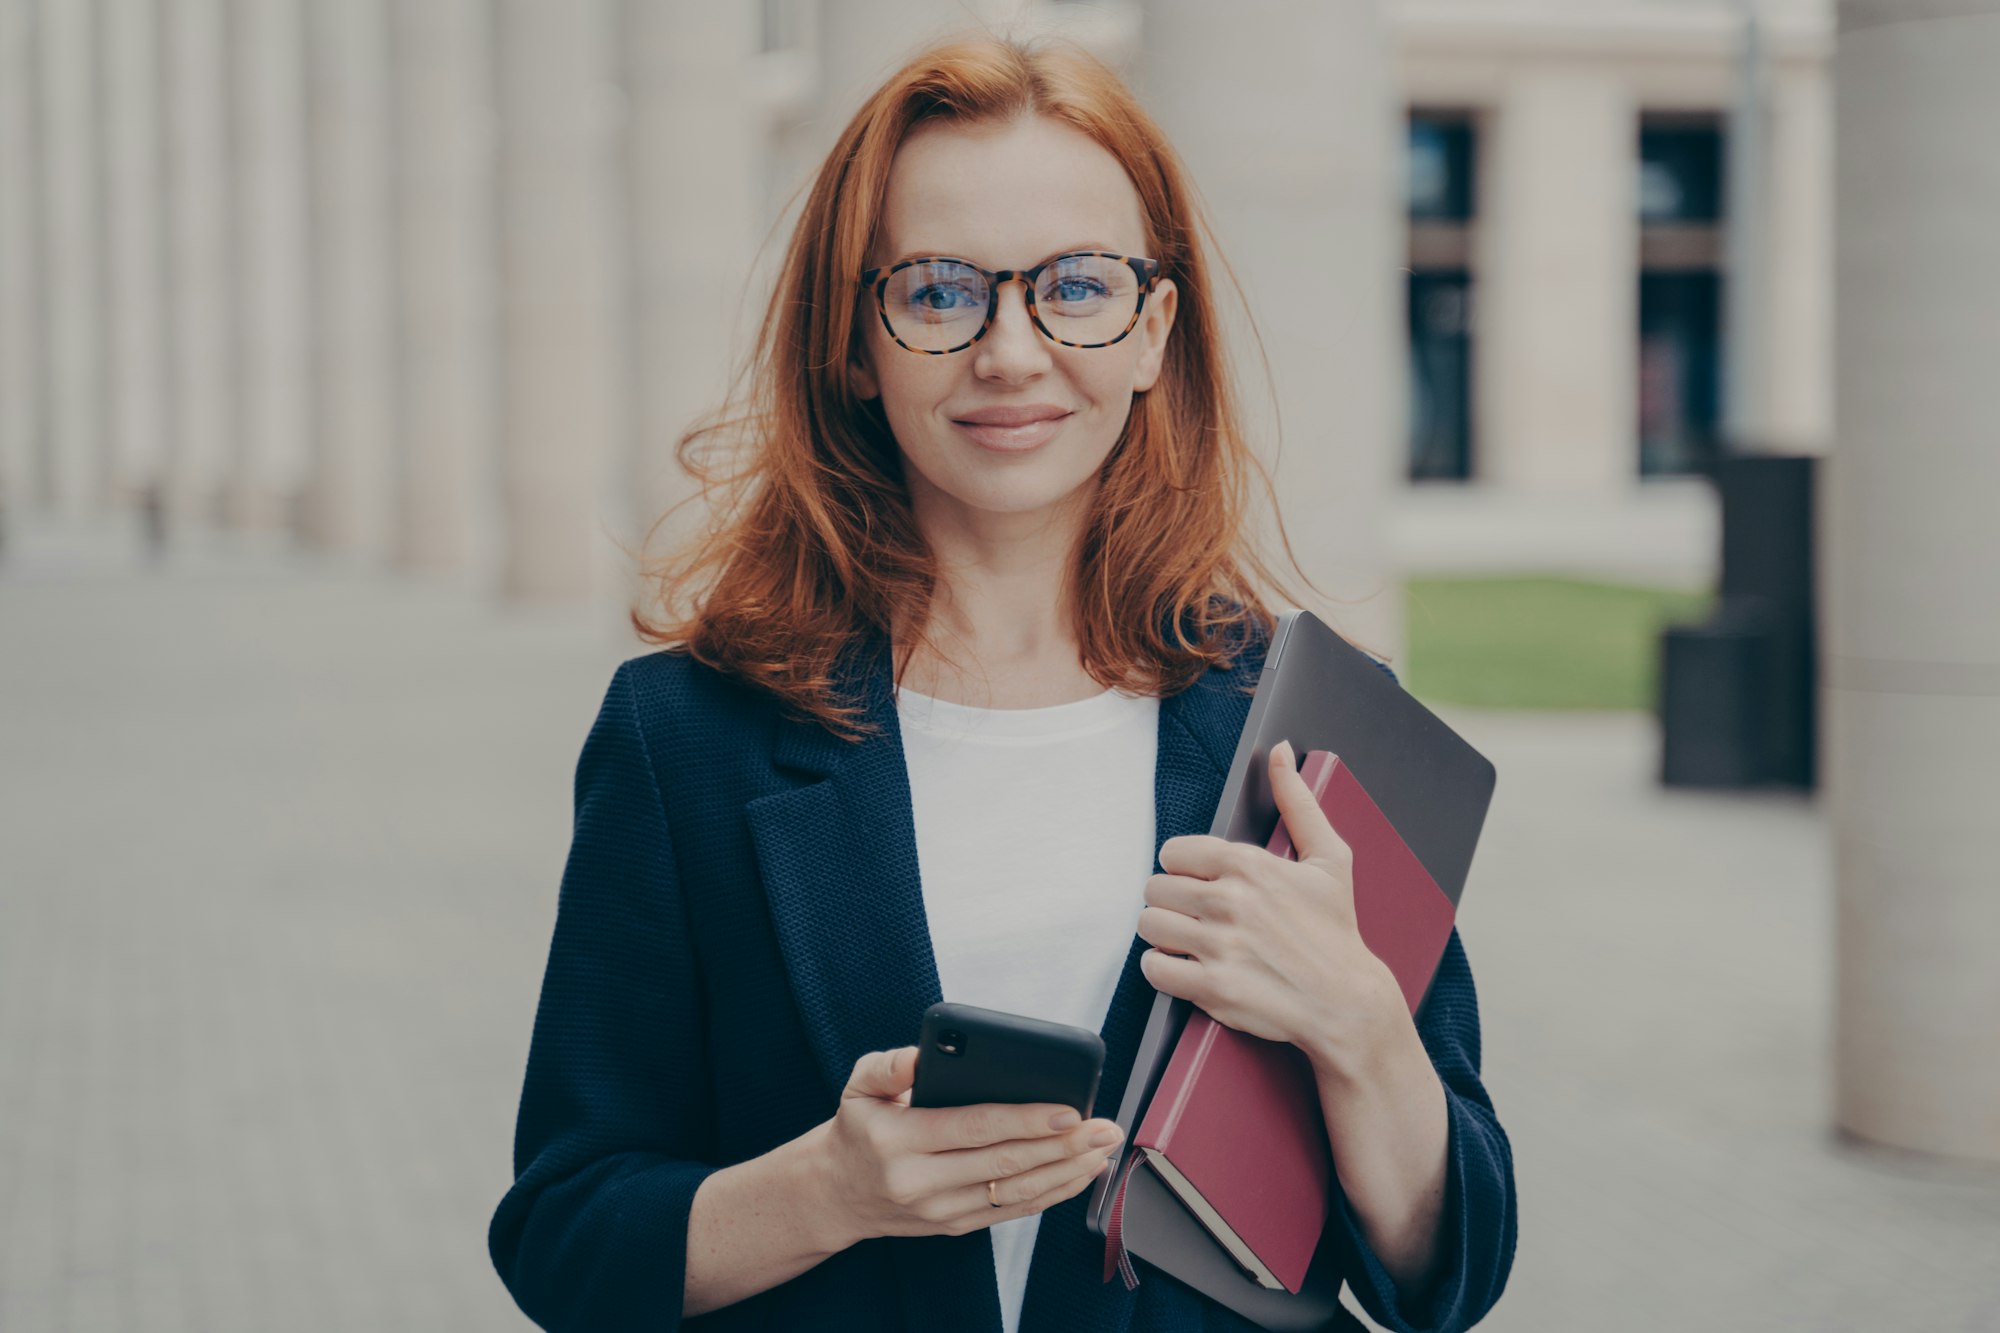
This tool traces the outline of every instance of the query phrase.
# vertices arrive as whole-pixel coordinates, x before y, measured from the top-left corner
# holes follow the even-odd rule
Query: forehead
[[[1006,122],[924,123],[904,140],[893,160],[873,262],[888,262],[915,254],[952,254],[992,268],[1026,266],[1068,248],[1108,248],[1131,254],[1145,253],[1145,232],[1139,195],[1116,158],[1082,132],[1044,117],[1032,116]]]

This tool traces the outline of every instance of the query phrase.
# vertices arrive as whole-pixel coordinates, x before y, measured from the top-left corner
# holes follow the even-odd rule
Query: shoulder
[[[717,854],[718,838],[728,841],[739,833],[746,803],[777,788],[773,758],[779,715],[777,701],[681,652],[665,649],[625,660],[614,671],[578,766],[578,791],[602,790],[624,799],[642,794],[658,807],[681,855],[697,859]]]
[[[629,691],[635,713],[644,724],[694,722],[720,715],[741,719],[761,711],[770,712],[775,704],[771,697],[748,688],[744,683],[694,658],[684,648],[666,648],[625,660],[614,674],[613,686]]]
[[[778,717],[777,699],[699,661],[685,651],[669,648],[630,658],[616,668],[606,694],[605,713],[620,710],[619,721],[635,729],[660,774],[662,785],[670,787],[689,764],[674,761],[698,754],[706,771],[735,766],[751,753],[768,754],[770,739]]]

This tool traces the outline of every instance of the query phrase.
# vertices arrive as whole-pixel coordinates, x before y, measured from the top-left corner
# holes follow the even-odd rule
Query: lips
[[[1015,408],[989,408],[956,420],[954,424],[980,446],[997,452],[1021,452],[1034,449],[1048,442],[1072,413],[1059,408],[1038,405]]]

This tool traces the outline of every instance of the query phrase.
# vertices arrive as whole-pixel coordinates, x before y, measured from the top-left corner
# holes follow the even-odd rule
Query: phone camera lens
[[[954,1029],[947,1029],[939,1033],[936,1043],[939,1050],[946,1055],[959,1056],[963,1054],[966,1039],[961,1031]]]

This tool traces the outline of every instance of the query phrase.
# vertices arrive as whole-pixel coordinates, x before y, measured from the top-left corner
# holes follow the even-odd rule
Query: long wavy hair
[[[681,434],[674,453],[700,487],[682,503],[705,504],[709,520],[699,536],[642,566],[647,595],[630,615],[639,635],[779,697],[793,715],[812,718],[849,741],[867,734],[860,699],[842,697],[838,668],[844,649],[875,632],[901,652],[896,679],[920,642],[943,655],[926,629],[939,570],[913,515],[898,449],[879,402],[855,397],[845,367],[863,333],[856,278],[874,241],[894,155],[914,126],[933,120],[970,123],[1043,115],[1086,134],[1122,163],[1140,198],[1150,254],[1178,288],[1178,311],[1155,387],[1134,397],[1126,427],[1108,455],[1073,555],[1068,592],[1084,670],[1104,687],[1173,695],[1271,631],[1275,618],[1262,597],[1266,589],[1293,602],[1245,531],[1249,483],[1258,479],[1291,568],[1298,570],[1268,474],[1245,440],[1215,309],[1208,252],[1215,242],[1186,170],[1160,129],[1113,69],[1072,43],[983,36],[938,44],[911,59],[869,97],[845,127],[811,181],[755,344],[726,403]]]

